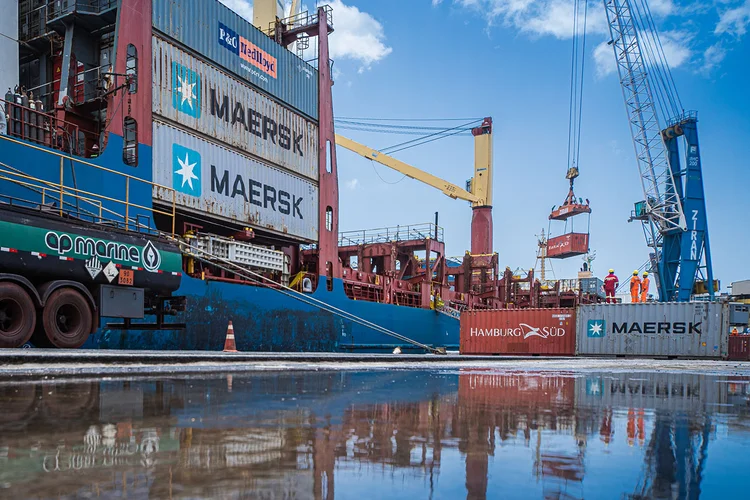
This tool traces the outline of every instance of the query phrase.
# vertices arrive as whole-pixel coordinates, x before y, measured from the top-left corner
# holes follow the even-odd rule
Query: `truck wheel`
[[[92,311],[86,299],[76,290],[69,288],[62,288],[52,293],[47,300],[42,313],[42,321],[46,337],[53,346],[60,348],[77,348],[84,344],[89,336],[92,326]]]
[[[36,322],[36,312],[34,304],[25,290],[17,284],[3,281],[0,285],[0,348],[14,348],[19,347],[29,340],[35,328]]]

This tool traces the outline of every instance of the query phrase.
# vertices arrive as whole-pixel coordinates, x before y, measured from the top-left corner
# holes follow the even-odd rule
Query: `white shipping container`
[[[176,205],[193,212],[206,214],[259,229],[270,230],[311,242],[318,240],[318,215],[319,191],[316,183],[281,169],[270,166],[218,143],[211,142],[172,125],[154,121],[153,140],[153,182],[175,189]],[[172,205],[172,192],[154,187],[153,199]]]
[[[746,295],[750,295],[750,280],[742,280],[744,281],[733,282],[731,285],[731,294],[734,296]]]
[[[579,306],[577,317],[577,337],[576,354],[589,355],[676,356],[685,357],[726,358],[728,346],[728,325],[724,308],[721,304],[704,302],[684,303],[604,304]]]
[[[153,36],[153,113],[173,121],[279,166],[316,181],[319,179],[318,166],[318,127],[312,122],[260,93],[248,85],[166,41]]]

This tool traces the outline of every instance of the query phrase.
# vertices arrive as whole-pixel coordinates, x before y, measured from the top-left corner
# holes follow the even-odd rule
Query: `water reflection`
[[[691,498],[742,495],[750,434],[749,406],[750,378],[685,374],[599,374],[507,372],[464,370],[457,372],[403,371],[286,373],[121,382],[53,383],[0,385],[0,498],[383,498]]]

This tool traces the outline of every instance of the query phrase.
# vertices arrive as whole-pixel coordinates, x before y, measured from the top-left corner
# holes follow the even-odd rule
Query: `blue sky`
[[[535,266],[536,234],[548,227],[547,217],[552,206],[561,204],[566,194],[569,87],[573,0],[333,0],[335,29],[331,49],[335,64],[334,109],[336,116],[393,118],[494,117],[494,245],[503,266],[529,268]],[[715,278],[721,279],[723,289],[733,281],[750,278],[750,263],[745,256],[750,245],[750,167],[750,141],[746,140],[750,101],[747,96],[749,52],[750,0],[651,0],[651,5],[684,107],[697,110]],[[621,91],[614,72],[614,55],[608,46],[602,1],[589,3],[589,34],[587,39],[580,166],[581,175],[576,182],[576,194],[591,201],[591,247],[597,254],[593,269],[600,276],[613,266],[622,280],[645,261],[648,253],[640,225],[627,222],[633,202],[643,197]],[[462,255],[469,246],[471,210],[467,202],[452,200],[433,189],[339,148],[340,230],[393,226],[431,221],[438,210],[449,255]],[[398,153],[398,158],[462,186],[473,170],[472,137],[455,137]],[[341,130],[342,134],[378,148],[404,141],[404,137]],[[556,278],[573,277],[581,264],[580,257],[553,262]],[[222,0],[239,10],[248,6],[243,0]]]

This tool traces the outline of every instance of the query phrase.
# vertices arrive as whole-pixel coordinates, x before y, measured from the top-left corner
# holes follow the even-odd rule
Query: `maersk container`
[[[317,121],[318,117],[318,71],[284,47],[278,44],[236,13],[216,0],[153,0],[153,28],[179,42],[292,107]]]
[[[155,183],[175,189],[176,203],[178,208],[201,215],[289,235],[301,240],[312,242],[318,239],[318,213],[319,193],[317,185],[309,180],[263,163],[217,143],[209,141],[169,124],[154,121],[153,134],[153,178]],[[154,187],[153,198],[168,206],[172,205],[172,192]]]
[[[609,408],[635,410],[627,414],[629,419],[640,419],[639,409],[675,412],[699,412],[725,405],[728,401],[728,391],[727,384],[708,379],[705,375],[688,373],[620,373],[616,372],[605,374],[588,374],[576,380],[576,407],[581,408]]]
[[[573,356],[575,351],[575,309],[505,309],[503,310],[478,310],[462,312],[460,319],[460,354],[511,354],[534,355],[560,355]]]
[[[318,128],[314,123],[273,100],[239,79],[197,58],[173,44],[153,36],[153,112],[199,132],[314,180],[318,181]]]
[[[577,340],[576,353],[580,355],[662,356],[669,357],[726,358],[727,352],[728,324],[721,304],[705,302],[675,303],[660,303],[580,305],[577,312]]]

